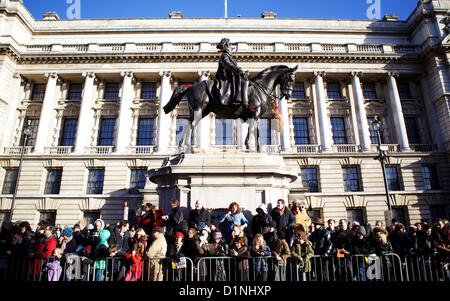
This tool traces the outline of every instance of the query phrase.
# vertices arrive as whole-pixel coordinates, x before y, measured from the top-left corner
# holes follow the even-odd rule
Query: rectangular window
[[[149,146],[153,145],[154,125],[154,119],[152,118],[139,118],[138,125],[138,129],[136,145],[141,146]]]
[[[76,101],[78,101],[82,99],[82,95],[83,85],[80,83],[70,83],[68,89],[67,100]]]
[[[59,194],[60,192],[61,181],[62,175],[62,169],[48,169],[47,171],[47,175],[45,189],[44,194]]]
[[[107,100],[115,101],[119,99],[119,91],[120,87],[119,83],[107,82],[109,83],[105,83],[104,89],[104,99]]]
[[[377,98],[375,84],[373,83],[363,83],[362,86],[363,95],[364,99],[375,99]]]
[[[217,145],[235,145],[236,141],[236,134],[233,127],[233,120],[229,119],[220,119],[216,118],[215,121],[215,132],[216,136],[215,143]]]
[[[443,205],[440,204],[436,205],[430,205],[430,210],[432,221],[431,219],[432,224],[438,219],[442,218],[445,219],[449,219],[449,212],[448,207],[447,205]]]
[[[43,101],[45,95],[46,85],[47,84],[33,84],[33,86],[31,96],[31,100],[40,102]]]
[[[88,226],[90,224],[94,225],[94,222],[98,219],[100,219],[100,211],[83,211],[83,218],[85,218],[87,222]]]
[[[267,118],[261,118],[258,125],[259,139],[260,145],[271,145],[271,120]]]
[[[144,189],[146,184],[146,179],[147,169],[143,168],[144,169],[131,169],[130,186],[129,190],[130,194],[139,194],[139,189]]]
[[[398,167],[396,166],[386,166],[386,176],[389,190],[393,190],[393,191],[397,190],[401,190],[399,173],[398,171]]]
[[[3,184],[2,194],[14,194],[15,189],[18,176],[18,169],[7,169],[5,172],[5,174]]]
[[[156,97],[157,86],[155,82],[142,82],[141,89],[141,99],[146,100],[154,100],[158,97]]]
[[[295,99],[305,99],[306,97],[305,91],[305,87],[304,82],[299,82],[295,83],[292,94],[292,98]]]
[[[327,83],[327,93],[328,99],[342,99],[341,91],[340,88],[340,84],[337,82],[329,82],[331,83]]]
[[[10,213],[12,212],[5,210],[0,210],[0,222],[2,225],[4,221],[5,222],[9,221],[10,217]]]
[[[404,225],[407,225],[407,214],[406,216],[407,208],[404,206],[400,206],[398,207],[392,207],[392,217],[397,219],[398,221]]]
[[[409,83],[407,82],[398,82],[397,85],[399,95],[401,100],[408,100],[412,99],[412,97],[410,91]]]
[[[88,181],[87,190],[87,194],[102,194],[103,192],[104,173],[104,169],[91,169],[89,170]]]
[[[309,144],[309,136],[308,123],[307,118],[295,117],[293,119],[294,131],[294,135],[295,145],[302,145]]]
[[[347,213],[347,219],[351,222],[356,221],[360,223],[361,224],[365,224],[365,218],[364,209],[362,208],[348,208],[346,209]]]
[[[302,182],[304,188],[308,188],[308,192],[317,192],[319,191],[318,184],[317,172],[317,168],[311,167],[313,168],[301,168],[301,172]]]
[[[44,210],[46,211],[39,211],[39,221],[46,221],[50,223],[50,225],[51,225],[55,226],[56,222],[56,211],[52,210],[50,211]]]
[[[420,144],[420,140],[419,133],[417,125],[417,122],[415,117],[405,117],[404,119],[408,138],[408,142],[411,144]]]
[[[114,135],[116,119],[112,118],[102,118],[101,120],[100,127],[100,131],[98,139],[98,146],[113,146],[114,139]]]
[[[422,166],[422,171],[423,173],[425,190],[436,190],[440,189],[440,188],[437,171],[436,166],[430,165],[426,165],[428,166]]]
[[[176,125],[176,145],[180,145],[179,144],[182,138],[185,127],[189,125],[190,123],[189,119],[185,118],[177,118]],[[195,133],[191,132],[191,145],[193,141],[193,136],[194,134]]]
[[[375,117],[367,117],[369,130],[370,135],[371,143],[376,145],[378,144],[377,131],[376,131],[374,126],[373,125],[374,120],[375,122]],[[382,130],[380,133],[381,144],[384,144],[384,138],[383,140]]]
[[[61,132],[59,145],[62,146],[74,146],[75,144],[75,140],[77,128],[78,120],[76,119],[72,119],[64,118],[62,123],[62,127]]]
[[[334,144],[347,144],[347,140],[346,133],[344,118],[340,117],[331,117],[330,120],[332,129],[333,139]]]
[[[344,191],[362,191],[360,183],[359,168],[355,166],[353,167],[344,167],[342,168],[344,184]]]
[[[310,220],[319,219],[323,219],[323,209],[321,208],[312,208],[314,209],[310,210],[307,211],[309,216],[312,219]]]
[[[31,128],[31,135],[28,137],[27,142],[25,146],[34,146],[36,141],[37,134],[39,125],[39,119],[32,119],[26,118],[24,122],[24,127],[23,125],[22,131],[25,126],[29,124]],[[24,146],[24,139],[25,141],[24,135],[21,135],[20,146]]]

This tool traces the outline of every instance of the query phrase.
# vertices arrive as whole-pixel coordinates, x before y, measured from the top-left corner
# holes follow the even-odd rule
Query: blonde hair
[[[238,233],[237,237],[242,237],[244,236],[244,232],[242,231],[240,226],[236,224],[234,224],[232,228],[232,232],[233,231],[236,229],[238,230],[239,234]]]
[[[253,240],[253,249],[255,250],[259,250],[261,248],[265,248],[266,244],[266,243],[262,234],[261,233],[257,233]],[[263,244],[259,245],[259,240],[262,239],[262,243]]]

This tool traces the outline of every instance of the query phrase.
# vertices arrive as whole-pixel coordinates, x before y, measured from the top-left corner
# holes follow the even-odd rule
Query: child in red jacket
[[[139,241],[134,243],[132,248],[124,254],[125,259],[127,268],[127,272],[126,274],[125,281],[136,281],[141,278],[143,267],[143,255],[145,247],[143,243]]]

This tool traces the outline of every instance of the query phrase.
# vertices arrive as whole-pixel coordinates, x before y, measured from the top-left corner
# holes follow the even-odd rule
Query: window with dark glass
[[[440,189],[440,188],[436,166],[430,165],[425,165],[427,166],[422,166],[422,170],[424,179],[425,190],[436,190]]]
[[[376,99],[377,97],[376,92],[376,88],[374,83],[368,83],[366,82],[362,84],[363,97],[366,99]]]
[[[70,83],[68,89],[67,100],[73,100],[77,101],[82,99],[82,93],[83,85],[80,83]]]
[[[267,118],[261,118],[259,121],[258,128],[260,145],[271,145],[271,120]]]
[[[347,215],[347,219],[351,222],[356,221],[360,223],[361,224],[365,224],[365,218],[364,209],[362,208],[348,208],[346,209]]]
[[[119,98],[119,90],[120,88],[119,83],[107,82],[104,87],[104,99],[107,100],[118,100]]]
[[[359,171],[358,167],[354,166],[350,166],[352,167],[344,167],[342,168],[344,184],[344,191],[361,191],[360,178]]]
[[[89,170],[88,179],[87,190],[87,194],[101,194],[103,193],[104,173],[104,169],[91,169]]]
[[[131,195],[132,194],[137,194],[139,193],[139,189],[144,189],[146,184],[146,179],[147,169],[145,168],[141,168],[139,169],[131,169],[130,186],[129,190]]]
[[[415,117],[406,117],[404,118],[407,134],[408,138],[408,142],[411,144],[420,144],[420,140],[419,133],[417,125],[417,122]]]
[[[141,99],[148,100],[154,100],[158,97],[156,97],[157,86],[155,82],[142,82],[141,89]]]
[[[48,169],[47,171],[47,175],[45,189],[44,194],[59,194],[60,192],[61,181],[62,175],[62,169]]]
[[[308,192],[317,192],[319,191],[318,182],[317,172],[317,168],[313,167],[309,167],[307,168],[301,168],[301,172],[302,182],[304,188],[308,188]]]
[[[5,169],[5,174],[3,183],[2,194],[14,194],[15,189],[17,181],[18,175],[18,169],[7,169],[6,171]]]
[[[334,144],[347,144],[347,140],[346,133],[344,118],[340,117],[331,117],[330,120],[332,129],[333,139]]]
[[[138,125],[138,129],[136,145],[139,146],[149,146],[153,145],[154,125],[154,119],[152,118],[139,118]]]
[[[39,211],[39,221],[46,221],[50,223],[50,225],[56,226],[56,213],[58,213],[54,210],[42,210],[44,211]]]
[[[401,190],[399,173],[398,168],[397,166],[386,166],[386,176],[389,190]]]
[[[448,205],[442,204],[433,204],[435,205],[430,205],[431,220],[432,224],[438,219],[449,219],[449,215],[450,209],[449,211]]]
[[[90,224],[94,225],[95,221],[98,219],[100,219],[100,211],[92,210],[88,210],[90,211],[83,211],[83,218],[85,218],[87,222],[88,226]]]
[[[59,145],[62,146],[74,146],[75,144],[75,140],[78,121],[79,120],[75,119],[64,118],[62,123],[62,127],[60,140]]]
[[[7,210],[0,210],[0,223],[3,224],[3,222],[6,222],[10,220],[10,216],[11,212]]]
[[[398,82],[397,85],[399,95],[400,99],[404,100],[406,99],[408,100],[412,98],[410,90],[409,83],[407,82]]]
[[[290,98],[297,99],[304,99],[306,98],[305,87],[304,82],[296,82],[293,88],[292,97]]]
[[[340,88],[340,84],[337,82],[330,82],[328,83],[327,84],[327,95],[329,99],[341,99],[342,97]]]
[[[31,129],[31,133],[27,140],[27,142],[25,146],[34,146],[36,142],[36,140],[39,124],[39,119],[32,119],[26,118],[24,122],[24,125],[22,129],[23,132],[23,128],[27,125],[30,124]],[[21,135],[20,144],[20,146],[24,146],[24,143],[25,139],[24,135]]]
[[[407,214],[406,216],[407,208],[404,206],[394,206],[396,207],[392,207],[392,217],[397,219],[398,221],[404,225],[407,225]]]
[[[215,121],[215,132],[216,136],[215,143],[217,145],[234,145],[236,140],[236,137],[235,132],[233,128],[233,120],[229,119],[220,119],[216,118]]]
[[[36,101],[43,101],[45,95],[46,85],[47,84],[33,84],[33,86],[31,96],[31,100]]]
[[[295,145],[302,145],[309,144],[309,136],[308,123],[307,118],[298,117],[294,117],[293,119],[294,133],[294,137]]]
[[[98,139],[98,146],[113,146],[114,139],[114,135],[116,119],[112,118],[102,118],[101,120],[100,127],[100,131]]]

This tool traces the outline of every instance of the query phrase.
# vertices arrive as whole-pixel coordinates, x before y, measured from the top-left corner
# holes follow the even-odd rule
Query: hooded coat
[[[254,216],[252,222],[252,229],[254,236],[258,233],[263,234],[263,235],[267,233],[271,220],[272,222],[272,218],[271,216],[267,214],[267,210],[265,204],[261,204],[258,208],[259,209],[256,210],[260,212]]]
[[[102,259],[109,256],[108,250],[109,246],[108,240],[110,236],[110,232],[105,229],[103,229],[99,231],[99,242],[96,247],[94,252],[95,260],[96,258],[95,268],[98,269],[105,269],[106,267],[106,260]]]

